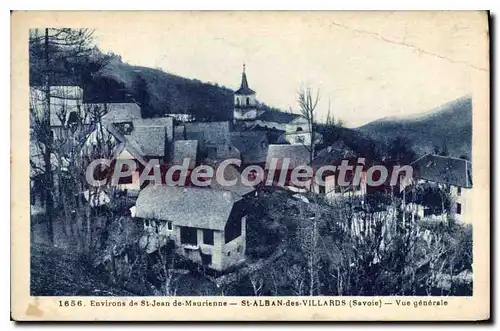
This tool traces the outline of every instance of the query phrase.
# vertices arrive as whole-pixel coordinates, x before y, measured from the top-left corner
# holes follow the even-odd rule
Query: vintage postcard
[[[12,16],[12,120],[11,317],[17,321],[137,320],[144,321],[394,321],[398,320],[473,321],[490,319],[490,229],[489,12],[70,12],[12,12]]]

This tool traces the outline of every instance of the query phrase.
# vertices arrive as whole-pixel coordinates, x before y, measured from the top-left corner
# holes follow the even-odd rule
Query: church
[[[257,116],[257,107],[256,92],[249,88],[248,82],[245,70],[245,63],[243,66],[242,78],[240,87],[234,94],[234,121],[255,121]]]
[[[243,68],[240,87],[234,94],[234,106],[233,119],[234,123],[241,124],[248,128],[259,127],[263,129],[267,129],[283,131],[283,133],[278,140],[280,143],[296,145],[310,145],[311,139],[311,133],[307,120],[299,114],[288,113],[275,110],[271,110],[266,106],[258,101],[256,97],[256,92],[249,87],[245,64],[243,64]],[[315,135],[315,144],[321,141],[321,136],[317,132]]]

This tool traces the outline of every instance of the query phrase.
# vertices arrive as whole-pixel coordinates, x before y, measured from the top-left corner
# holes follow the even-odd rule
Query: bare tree
[[[316,96],[313,96],[311,89],[307,88],[300,91],[298,97],[298,101],[301,115],[306,119],[311,137],[309,144],[304,145],[307,149],[309,153],[309,164],[311,164],[313,160],[314,156],[314,150],[316,134],[315,129],[315,112],[319,98],[319,89],[316,93]]]
[[[106,61],[101,61],[104,57],[96,55],[97,50],[91,46],[92,40],[92,31],[87,29],[46,29],[30,29],[29,47],[30,55],[30,83],[32,91],[30,91],[30,121],[32,145],[36,147],[40,155],[40,160],[31,160],[32,167],[38,167],[42,175],[42,184],[37,186],[43,190],[43,194],[47,221],[49,225],[48,238],[50,242],[54,244],[54,222],[55,210],[54,192],[55,178],[60,184],[60,174],[61,164],[67,160],[67,156],[62,154],[62,149],[67,147],[70,132],[66,130],[69,123],[67,109],[64,102],[68,96],[54,87],[58,85],[65,86],[69,85],[84,87],[86,82],[105,65]],[[53,130],[54,121],[60,122],[60,130]],[[73,128],[77,126],[79,121],[75,121]]]
[[[320,211],[316,204],[308,204],[302,203],[299,208],[300,218],[303,220],[297,229],[298,242],[301,250],[306,258],[307,262],[306,271],[307,269],[309,295],[311,296],[319,292],[318,270],[319,268],[319,241],[320,237],[319,232],[319,227],[318,223],[320,218]]]
[[[262,294],[263,284],[264,286],[264,281],[263,277],[259,274],[257,273],[253,273],[255,274],[250,274],[249,277],[254,293],[255,296],[259,296]]]

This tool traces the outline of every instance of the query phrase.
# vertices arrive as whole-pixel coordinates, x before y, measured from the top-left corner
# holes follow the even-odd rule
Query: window
[[[296,132],[302,132],[303,130],[301,127],[297,127]]]
[[[172,221],[167,221],[167,230],[172,231],[173,227]]]
[[[461,187],[457,187],[457,195],[460,196],[461,196]]]
[[[248,96],[246,99],[246,104],[247,106],[250,105],[250,99]]]
[[[231,254],[231,252],[229,250],[227,253],[228,258]]]
[[[213,230],[205,229],[203,231],[203,243],[209,245],[213,245],[214,243],[214,234]]]
[[[462,207],[460,203],[457,203],[456,208],[456,213],[460,215],[461,213],[461,211]]]
[[[197,245],[197,230],[196,228],[186,227],[181,227],[180,236],[181,243],[184,244]]]
[[[239,107],[240,103],[240,99],[238,97],[236,100],[236,103]]]

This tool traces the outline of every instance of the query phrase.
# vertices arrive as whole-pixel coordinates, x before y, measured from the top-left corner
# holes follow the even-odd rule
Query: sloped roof
[[[278,160],[277,165],[278,169],[280,169],[282,163],[285,158],[288,158],[290,162],[289,165],[289,170],[298,166],[309,165],[309,152],[304,146],[300,145],[269,145],[267,157],[266,162],[266,169],[270,169],[272,159],[275,158]]]
[[[165,157],[166,147],[167,143],[173,140],[173,118],[169,117],[165,117],[161,118],[154,118],[146,119],[140,118],[131,120],[132,124],[132,131],[127,134],[120,130],[117,123],[111,123],[107,125],[108,130],[120,141],[126,144],[126,148],[139,160],[142,162],[144,161],[143,157],[147,156],[152,157]],[[130,122],[129,118],[126,122]]]
[[[132,132],[128,135],[124,135],[129,141],[133,141],[136,145],[140,147],[140,151],[144,152],[142,156],[161,157],[165,157],[165,147],[166,141],[165,137],[166,131],[165,127],[161,126],[153,126],[147,127],[143,126],[139,126],[133,128]]]
[[[167,136],[168,141],[172,141],[174,136],[174,119],[171,117],[161,117],[157,118],[142,118],[133,120],[133,124],[134,128],[139,127],[159,127],[161,126],[165,128],[166,138]]]
[[[140,162],[145,165],[147,162],[144,157],[146,154],[134,139],[129,139],[129,136],[125,136],[115,124],[109,124],[107,127],[108,131],[119,141],[123,143],[119,145],[119,147],[114,151],[114,155],[118,155],[123,149],[127,149],[128,152],[133,155],[135,159],[136,159]]]
[[[256,163],[262,163],[266,161],[268,142],[267,136],[266,132],[262,131],[246,131],[242,132],[231,132],[231,144],[239,150],[241,155],[242,161],[247,164]]]
[[[141,110],[138,104],[134,103],[108,103],[104,104],[88,104],[88,107],[104,107],[107,112],[102,118],[102,123],[106,125],[110,123],[117,123],[130,122],[137,119],[141,119]]]
[[[186,133],[186,138],[189,140],[198,140],[202,139],[205,144],[213,145],[228,144],[230,140],[230,124],[227,120],[223,122],[195,122],[185,123]]]
[[[223,179],[227,181],[231,181],[236,180],[236,185],[229,185],[225,186],[224,183],[218,182],[216,174],[220,166],[220,163],[217,163],[214,170],[214,176],[212,179],[210,187],[218,190],[225,191],[229,191],[233,193],[238,196],[242,197],[250,193],[255,191],[254,187],[245,185],[241,181],[241,174],[238,170],[234,165],[229,165],[224,168]]]
[[[278,111],[266,111],[256,117],[256,120],[259,120],[269,122],[273,122],[283,124],[289,123],[295,119],[300,116],[296,114],[292,114],[284,112]]]
[[[149,185],[140,192],[136,204],[136,217],[172,221],[175,225],[216,230],[223,230],[231,213],[234,203],[242,199],[229,191],[221,191],[207,188],[182,187],[162,185]]]
[[[356,157],[356,153],[352,149],[345,145],[345,143],[341,141],[336,141],[335,143],[328,147],[320,151],[315,157],[312,162],[312,167],[320,167],[326,165],[338,165],[342,160],[346,159],[350,159]]]
[[[234,93],[237,95],[251,95],[256,94],[254,93],[256,92],[249,88],[249,87],[246,74],[245,71],[243,71],[242,76],[242,80],[240,86],[240,88]]]
[[[439,183],[447,184],[455,186],[468,188],[472,187],[472,164],[467,160],[451,157],[442,156],[431,154],[427,154],[412,163],[414,177]]]
[[[292,124],[307,124],[309,123],[307,119],[304,117],[300,115],[296,115],[296,117],[289,123]]]
[[[198,145],[198,140],[177,140],[173,142],[173,151],[172,164],[182,165],[184,159],[186,158],[190,159],[190,166],[194,166],[196,164]]]

